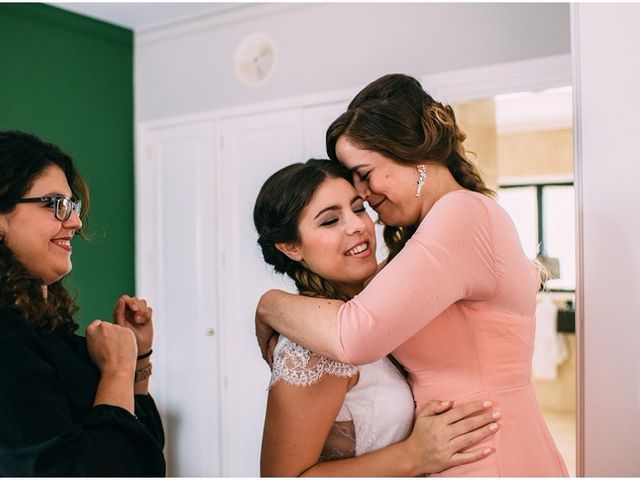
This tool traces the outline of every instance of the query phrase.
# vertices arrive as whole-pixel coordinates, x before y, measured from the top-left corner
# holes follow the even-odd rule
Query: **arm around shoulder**
[[[346,361],[356,364],[370,363],[388,354],[414,335],[455,302],[466,299],[488,297],[494,293],[497,283],[494,262],[491,223],[482,199],[475,197],[475,192],[460,192],[448,193],[434,205],[413,236],[395,258],[387,264],[355,298],[348,302],[340,309],[337,326]]]
[[[339,308],[344,302],[336,300],[309,297],[290,293],[279,290],[269,290],[261,297],[256,310],[256,334],[264,356],[266,346],[273,330],[323,356],[340,361],[345,361],[336,324],[336,318]]]

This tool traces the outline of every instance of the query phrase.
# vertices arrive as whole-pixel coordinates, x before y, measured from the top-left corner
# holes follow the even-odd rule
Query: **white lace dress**
[[[280,381],[303,388],[314,384],[324,375],[351,377],[359,373],[358,381],[346,394],[344,403],[333,425],[321,454],[320,461],[358,456],[381,448],[405,439],[411,431],[415,406],[411,391],[405,379],[387,357],[372,363],[358,367],[331,360],[314,353],[281,335],[275,350],[270,389]]]

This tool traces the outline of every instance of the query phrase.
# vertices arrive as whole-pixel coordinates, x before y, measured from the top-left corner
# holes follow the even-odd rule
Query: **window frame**
[[[575,188],[574,181],[570,180],[564,181],[530,182],[523,183],[503,184],[498,185],[498,191],[504,189],[527,188],[535,188],[536,192],[537,222],[537,236],[538,254],[545,252],[544,243],[544,211],[543,207],[544,191],[545,187],[568,186]],[[573,289],[563,288],[548,288],[544,291],[555,293],[575,293],[575,285]]]

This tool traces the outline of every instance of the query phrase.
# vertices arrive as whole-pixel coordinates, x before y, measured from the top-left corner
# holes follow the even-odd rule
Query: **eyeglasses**
[[[64,222],[64,221],[68,220],[72,213],[72,211],[76,211],[79,216],[81,212],[82,202],[81,200],[74,201],[64,196],[41,196],[43,197],[23,198],[14,202],[17,203],[34,203],[38,202],[49,203],[49,206],[54,207],[54,214],[57,219]]]

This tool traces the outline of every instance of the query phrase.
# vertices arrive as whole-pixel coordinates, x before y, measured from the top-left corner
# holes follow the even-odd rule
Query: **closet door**
[[[270,288],[292,289],[293,285],[275,273],[264,263],[257,241],[257,236],[253,223],[253,207],[260,188],[266,179],[278,169],[288,164],[304,160],[302,148],[302,113],[300,109],[294,109],[222,119],[220,125],[221,152],[217,203],[219,210],[220,281],[221,289],[220,303],[221,319],[220,331],[221,349],[221,366],[223,374],[222,415],[222,446],[223,476],[258,476],[260,449],[270,371],[266,363],[262,360],[255,336],[254,322],[255,308],[260,295]]]
[[[143,131],[139,137],[140,147],[136,165],[136,208],[137,294],[149,299],[154,309],[154,326],[155,334],[151,390],[163,418],[167,439],[166,452],[169,476],[220,476],[219,359],[217,330],[216,237],[215,232],[216,216],[214,182],[214,164],[216,155],[215,122],[201,122]]]
[[[312,106],[304,108],[303,113],[303,154],[305,159],[310,158],[328,158],[326,150],[326,131],[333,121],[346,111],[348,105],[348,101],[339,102]]]

